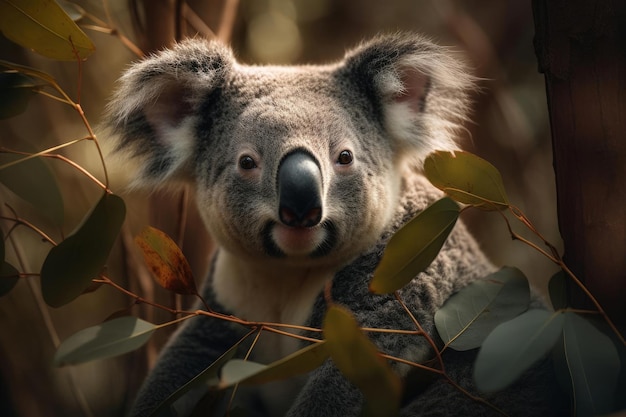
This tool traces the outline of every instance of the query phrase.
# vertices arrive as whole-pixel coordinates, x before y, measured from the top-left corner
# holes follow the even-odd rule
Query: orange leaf
[[[183,254],[174,241],[162,231],[152,227],[147,227],[142,233],[135,237],[135,242],[142,251],[146,263],[160,285],[166,289],[179,294],[188,294],[197,295],[198,293],[190,266]]]

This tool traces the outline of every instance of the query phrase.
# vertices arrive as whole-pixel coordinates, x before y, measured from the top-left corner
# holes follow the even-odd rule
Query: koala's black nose
[[[284,157],[280,164],[277,177],[279,201],[279,216],[282,223],[288,226],[297,227],[311,227],[316,225],[320,222],[322,215],[322,205],[321,201],[322,185],[321,171],[317,162],[313,156],[304,150],[297,150]]]

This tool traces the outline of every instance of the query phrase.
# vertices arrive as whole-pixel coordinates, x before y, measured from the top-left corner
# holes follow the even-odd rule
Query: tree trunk
[[[626,327],[626,205],[626,26],[626,3],[622,0],[533,0],[536,33],[535,45],[540,71],[544,73],[552,134],[558,205],[559,227],[564,243],[566,264],[582,281],[622,330]],[[573,287],[570,292],[575,307],[590,307],[589,299]]]

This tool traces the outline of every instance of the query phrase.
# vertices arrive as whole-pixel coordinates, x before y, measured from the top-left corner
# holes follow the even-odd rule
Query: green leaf
[[[218,374],[220,370],[228,361],[234,357],[240,344],[248,338],[253,333],[248,333],[203,371],[173,393],[158,406],[155,410],[150,413],[149,417],[161,416],[165,412],[173,408],[177,408],[176,402],[184,398],[189,392],[199,389],[204,389],[206,385],[215,386],[219,384]]]
[[[85,59],[96,49],[91,41],[54,0],[0,0],[0,29],[7,38],[26,48],[31,49],[40,54],[49,58],[59,60],[68,60]]]
[[[527,310],[530,302],[530,292],[528,282],[523,273],[516,268],[506,267],[482,279],[474,282],[461,290],[448,299],[443,306],[435,314],[435,325],[443,341],[455,350],[463,351],[480,347],[484,340],[498,325],[515,317]]]
[[[32,77],[40,79],[53,86],[56,82],[54,78],[50,75],[34,68],[14,63],[4,60],[0,60],[0,66],[28,75]]]
[[[60,366],[80,363],[120,355],[137,349],[147,342],[157,326],[135,317],[128,316],[105,322],[99,325],[84,329],[71,336],[60,345],[54,357],[54,365]]]
[[[495,167],[485,160],[468,152],[458,151],[453,152],[443,151],[436,151],[428,156],[424,162],[424,174],[434,186],[445,192],[456,201],[489,210],[502,210],[509,206],[508,199],[502,181],[501,174]]]
[[[35,95],[37,91],[42,88],[42,84],[37,82],[28,76],[12,70],[0,73],[0,119],[5,119],[15,116],[24,112],[31,97]]]
[[[125,206],[123,200],[116,195],[105,193],[97,204],[74,233],[50,251],[44,262],[41,272],[41,285],[43,297],[47,304],[53,307],[58,307],[68,303],[80,295],[91,284],[91,280],[100,273],[108,257],[114,242],[120,231],[125,215]]]
[[[175,242],[163,232],[153,227],[147,227],[135,238],[135,242],[142,251],[146,264],[152,272],[158,283],[164,288],[179,294],[188,294],[197,295],[198,293],[191,268],[187,260]]]
[[[11,265],[5,261],[6,254],[5,251],[5,245],[4,236],[0,228],[0,296],[8,294],[16,284],[19,279],[19,271]]]
[[[343,307],[332,305],[327,311],[323,325],[323,332],[326,343],[326,347],[334,363],[344,376],[363,392],[365,398],[364,415],[369,416],[390,416],[398,414],[402,388],[398,376],[394,374],[384,359],[380,356],[376,347],[363,333],[351,313]]]
[[[391,293],[403,287],[429,266],[438,254],[457,221],[459,214],[459,206],[449,198],[441,198],[415,217],[394,234],[387,245],[386,249],[370,283],[370,291],[379,294]]]
[[[4,296],[10,292],[19,280],[19,271],[7,262],[3,261],[0,265],[0,296]]]
[[[238,359],[232,359],[224,365],[221,374],[221,380],[218,388],[225,388],[235,384],[252,376],[266,370],[268,366],[256,362]]]
[[[477,388],[483,392],[492,392],[504,389],[516,380],[520,375],[548,353],[560,337],[563,328],[564,318],[563,314],[557,313],[552,314],[544,310],[535,309],[530,310],[515,318],[496,327],[484,341],[474,364],[474,376]]]
[[[329,355],[325,347],[325,342],[313,344],[297,351],[290,355],[269,365],[264,365],[248,361],[238,360],[237,359],[229,361],[223,368],[219,387],[224,388],[236,384],[255,385],[285,379],[312,371],[322,365]]]
[[[548,288],[550,298],[552,305],[555,310],[563,309],[567,307],[569,303],[568,300],[567,281],[567,277],[564,271],[560,270],[551,277]]]
[[[64,221],[64,206],[62,196],[55,177],[52,171],[49,167],[40,157],[28,159],[4,168],[0,168],[0,182],[17,195],[37,208],[56,225],[60,227]],[[0,166],[25,158],[22,155],[7,153],[0,153]]]
[[[618,352],[612,340],[587,320],[576,313],[566,312],[563,330],[563,346],[565,353],[567,366],[571,377],[570,381],[573,386],[576,416],[602,415],[614,411],[616,388],[621,365]]]

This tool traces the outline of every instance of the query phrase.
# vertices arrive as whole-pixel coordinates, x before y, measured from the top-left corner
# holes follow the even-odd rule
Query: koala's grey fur
[[[203,291],[212,308],[250,320],[320,326],[327,305],[320,294],[326,282],[332,279],[332,298],[350,309],[363,327],[415,330],[413,322],[393,296],[370,294],[367,286],[391,234],[441,196],[420,174],[421,162],[431,150],[455,150],[454,132],[467,113],[467,90],[472,88],[472,78],[445,49],[411,33],[377,37],[347,53],[343,60],[333,65],[288,67],[246,66],[236,62],[230,49],[216,42],[186,41],[133,65],[121,79],[120,86],[109,106],[106,122],[116,142],[117,155],[138,165],[132,186],[160,187],[183,182],[193,184],[206,225],[220,247]],[[145,416],[165,398],[212,363],[241,337],[243,330],[226,322],[201,317],[190,320],[170,341],[140,392],[132,415]],[[363,401],[361,393],[344,378],[330,360],[305,377],[242,395],[258,415],[321,416],[359,416]],[[462,224],[458,223],[435,262],[400,292],[403,299],[428,333],[435,337],[433,314],[452,293],[495,270]],[[278,172],[292,153],[299,152],[315,163],[315,193],[321,202],[313,227],[290,226],[283,215]],[[407,383],[402,416],[486,415],[492,410],[466,397],[440,377],[420,384]],[[557,415],[561,406],[549,373],[541,365],[505,393],[488,396],[490,401],[513,415]],[[419,363],[434,356],[424,338],[392,333],[371,333],[371,338],[383,352]],[[266,363],[282,358],[300,346],[293,338],[263,334],[252,359]],[[446,373],[472,391],[471,370],[474,354],[445,351]],[[408,367],[394,365],[395,370],[412,382]],[[344,150],[354,158],[340,163]]]

